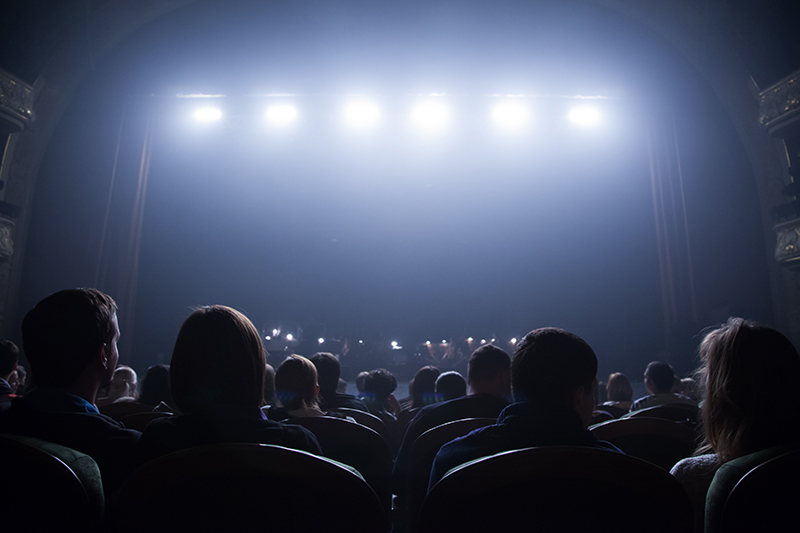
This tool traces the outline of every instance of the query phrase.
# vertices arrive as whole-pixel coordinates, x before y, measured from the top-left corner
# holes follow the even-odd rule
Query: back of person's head
[[[11,374],[12,374],[17,367],[19,352],[18,347],[12,342],[8,340],[0,340],[0,378],[4,379]]]
[[[318,382],[318,374],[315,365],[308,359],[299,355],[290,355],[279,365],[275,373],[275,388],[277,397],[283,406],[291,410],[317,406]]]
[[[791,342],[777,330],[738,318],[730,318],[727,323],[709,333],[700,344],[699,352],[702,363],[697,375],[704,388],[704,403],[702,411],[706,438],[705,448],[714,450],[723,462],[776,445],[796,443],[800,438],[800,411],[797,407],[797,384],[800,380],[800,357]]]
[[[435,402],[435,384],[437,379],[441,373],[437,367],[429,365],[423,367],[418,370],[413,379],[412,400],[412,408],[422,407]]]
[[[338,381],[336,392],[340,394],[346,394],[348,385],[346,381],[345,380],[340,378]]]
[[[35,386],[46,388],[57,388],[74,383],[101,348],[112,343],[116,334],[115,318],[117,306],[111,297],[95,289],[83,288],[60,291],[41,300],[24,318],[22,325],[23,348],[30,364]]]
[[[580,387],[587,391],[591,392],[596,377],[597,367],[597,359],[593,350],[583,339],[576,335],[559,328],[548,327],[531,331],[518,343],[511,362],[511,386],[515,401],[529,401],[545,405],[560,406],[571,405],[573,394]]]
[[[265,353],[257,330],[246,316],[230,307],[215,305],[201,307],[189,316],[181,327],[173,352],[170,369],[172,392],[177,406],[183,413],[202,412],[218,407],[258,407],[262,406],[265,366]]]
[[[381,368],[369,372],[364,384],[364,393],[374,401],[378,403],[384,403],[397,387],[397,382],[395,376],[388,370]]]
[[[697,393],[696,382],[692,377],[689,377],[681,379],[681,385],[679,393],[696,401],[698,400]]]
[[[608,401],[632,401],[633,389],[629,379],[624,374],[617,372],[610,375],[606,385]]]
[[[320,392],[323,397],[327,394],[334,395],[336,391],[341,372],[341,365],[339,361],[333,354],[325,352],[317,352],[310,359],[316,369],[318,377]]]
[[[510,368],[511,360],[507,352],[491,344],[487,344],[476,349],[472,354],[468,363],[468,381],[471,386],[477,383],[494,379],[503,373],[508,373]]]
[[[358,392],[363,394],[365,392],[364,385],[369,375],[369,371],[362,371],[357,375],[356,380],[356,387]]]
[[[443,401],[447,401],[464,396],[467,394],[467,385],[466,381],[461,374],[455,371],[449,371],[440,374],[435,383],[435,393]]]
[[[271,406],[275,405],[277,397],[275,387],[275,369],[267,363],[265,367],[264,388],[264,404]]]
[[[115,400],[124,397],[138,397],[137,390],[137,374],[130,366],[120,365],[114,371],[110,386],[109,397]]]
[[[151,406],[156,407],[161,401],[171,406],[173,402],[171,391],[170,376],[170,366],[162,364],[156,364],[148,368],[146,373],[141,382],[141,391],[139,397],[139,402]]]
[[[667,393],[671,392],[674,385],[675,375],[673,369],[669,364],[657,361],[653,361],[647,365],[644,376],[646,381],[652,383],[653,392],[658,393]]]

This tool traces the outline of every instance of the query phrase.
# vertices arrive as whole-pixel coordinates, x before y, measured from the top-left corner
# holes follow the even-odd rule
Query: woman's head
[[[428,365],[423,367],[418,371],[413,379],[412,396],[412,408],[422,407],[435,402],[435,384],[437,379],[441,373],[437,367]]]
[[[174,348],[170,368],[173,399],[183,413],[204,411],[217,407],[260,407],[263,402],[264,375],[266,362],[264,350],[258,332],[249,319],[239,312],[226,306],[215,305],[199,308],[183,322]]]
[[[704,450],[713,449],[723,462],[776,445],[789,443],[800,438],[800,410],[797,405],[795,389],[800,378],[800,357],[790,341],[776,330],[739,318],[731,318],[723,325],[707,334],[699,348],[702,365],[698,372],[699,380],[704,389],[703,417],[705,432]]]
[[[307,358],[297,355],[289,355],[279,366],[275,373],[275,388],[278,399],[288,410],[317,407],[317,396],[319,392],[317,369],[314,364]]]
[[[606,386],[607,392],[607,397],[608,401],[632,401],[633,391],[632,386],[628,378],[623,374],[618,372],[610,375]]]

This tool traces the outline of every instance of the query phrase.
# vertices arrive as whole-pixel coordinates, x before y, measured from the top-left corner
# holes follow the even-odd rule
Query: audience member
[[[453,371],[449,371],[441,374],[437,379],[435,383],[435,392],[438,402],[444,402],[463,397],[467,394],[467,382],[459,372]]]
[[[130,366],[120,365],[114,372],[109,388],[108,394],[106,397],[99,399],[97,403],[98,407],[107,405],[118,402],[131,401],[135,401],[138,399],[137,382],[137,374]]]
[[[14,393],[18,396],[24,395],[27,389],[27,372],[24,366],[18,363],[16,371],[17,375],[17,389]]]
[[[156,410],[164,412],[177,412],[172,396],[170,380],[170,369],[169,365],[157,364],[149,367],[142,381],[140,394],[138,399],[139,403],[152,407]]]
[[[395,377],[390,371],[381,368],[371,371],[367,377],[364,384],[364,402],[367,406],[370,413],[378,417],[386,424],[387,428],[393,428],[400,410],[399,405],[393,394],[397,387],[397,382]]]
[[[345,380],[340,378],[338,381],[338,386],[337,384],[336,392],[339,394],[347,394],[347,388],[348,384]]]
[[[697,393],[696,383],[694,379],[690,377],[681,379],[681,387],[679,393],[691,399],[696,402],[699,400]]]
[[[174,400],[183,414],[155,420],[148,425],[140,443],[141,458],[146,461],[176,451],[190,447],[231,442],[273,444],[320,454],[320,447],[315,437],[302,427],[286,425],[267,419],[262,411],[265,367],[265,354],[258,331],[242,313],[228,307],[216,305],[200,308],[187,318],[180,329],[173,352],[171,363],[171,383]]]
[[[318,376],[319,383],[320,407],[326,411],[335,410],[338,408],[348,408],[368,412],[369,410],[364,402],[354,396],[337,392],[341,371],[341,365],[339,360],[333,354],[325,352],[317,352],[310,359],[316,369]]]
[[[413,385],[410,385],[411,401],[410,409],[418,409],[427,405],[436,403],[435,396],[435,384],[436,380],[441,373],[437,367],[429,365],[421,368],[417,371],[412,381]]]
[[[275,370],[270,364],[266,364],[265,368],[264,391],[264,407],[269,408],[277,405],[277,397],[275,387]]]
[[[18,367],[18,358],[19,352],[18,348],[13,342],[6,340],[0,340],[0,412],[3,412],[10,407],[11,400],[15,397],[19,382],[16,372]]]
[[[290,355],[279,365],[275,375],[275,386],[277,398],[285,409],[286,418],[315,417],[325,416],[318,403],[319,392],[318,377],[315,365],[306,358],[298,355]]]
[[[362,371],[357,375],[356,380],[356,387],[360,397],[362,397],[365,393],[364,384],[366,380],[369,375],[369,371]]]
[[[648,364],[644,376],[644,383],[650,395],[637,399],[632,405],[630,410],[633,411],[661,405],[678,403],[683,404],[695,405],[694,401],[682,395],[671,392],[674,385],[675,376],[672,367],[666,363],[655,361]]]
[[[629,411],[632,405],[633,388],[629,380],[624,374],[617,372],[610,375],[606,386],[607,394],[607,400],[601,406],[606,406],[615,407],[625,411]]]
[[[393,474],[396,493],[402,495],[405,489],[409,466],[408,461],[412,445],[421,434],[428,430],[445,423],[466,418],[496,418],[508,405],[508,397],[511,391],[510,382],[510,357],[506,352],[495,346],[487,344],[475,350],[471,356],[468,365],[468,382],[470,394],[443,403],[430,405],[422,408],[408,425],[396,458]]]
[[[0,432],[32,436],[77,450],[91,456],[99,466],[105,491],[109,494],[117,490],[136,465],[136,447],[141,433],[126,429],[123,425],[98,412],[96,405],[98,388],[110,382],[118,361],[117,342],[120,334],[116,314],[117,306],[112,298],[95,289],[75,289],[57,292],[42,300],[25,317],[22,324],[23,346],[30,365],[35,387],[24,396],[13,400],[11,408],[0,417]]]
[[[685,486],[694,507],[697,530],[702,532],[707,491],[717,469],[724,463],[733,459],[778,445],[800,445],[800,411],[797,407],[796,387],[800,377],[800,357],[791,342],[776,330],[739,318],[730,318],[727,323],[709,333],[700,344],[701,366],[697,374],[703,393],[704,403],[701,411],[704,427],[704,440],[698,450],[698,455],[678,462],[670,472]]]
[[[430,482],[430,488],[451,469],[471,460],[509,450],[531,447],[564,445],[597,447],[618,451],[613,445],[597,440],[587,429],[595,406],[594,391],[596,384],[597,359],[591,347],[580,337],[558,328],[542,328],[530,332],[517,345],[511,364],[511,386],[515,403],[504,409],[495,425],[485,427],[452,441],[441,448],[434,461]]]

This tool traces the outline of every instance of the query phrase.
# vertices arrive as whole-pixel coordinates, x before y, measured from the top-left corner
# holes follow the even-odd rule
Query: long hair
[[[702,365],[697,373],[698,381],[704,388],[702,413],[705,437],[697,453],[716,452],[720,463],[777,445],[800,441],[800,409],[798,409],[796,388],[800,377],[800,356],[789,340],[776,330],[739,318],[730,318],[725,324],[707,334],[699,348]]]
[[[275,373],[275,386],[276,394],[280,402],[289,410],[318,407],[317,395],[318,375],[315,365],[308,359],[299,355],[289,355],[279,366]]]

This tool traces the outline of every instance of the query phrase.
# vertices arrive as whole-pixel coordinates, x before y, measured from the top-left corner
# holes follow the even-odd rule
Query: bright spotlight
[[[598,110],[593,107],[577,107],[570,110],[568,117],[571,122],[579,126],[588,127],[596,125],[600,119],[600,114]]]
[[[474,339],[471,337],[470,337],[466,340],[471,343],[471,341],[472,343]]]
[[[288,341],[292,341],[294,338],[292,334],[287,334],[286,336],[286,340]]]
[[[220,109],[212,107],[206,107],[195,110],[194,117],[197,121],[204,122],[211,122],[215,121],[220,120],[222,116],[222,112]]]
[[[412,110],[411,115],[412,124],[420,130],[431,132],[443,129],[449,123],[450,113],[448,107],[443,102],[437,101],[430,101],[417,104]]]
[[[442,344],[447,344],[447,341],[446,340],[442,340]]]
[[[486,344],[486,340],[485,339],[481,339],[481,344]]]
[[[352,102],[345,107],[344,112],[344,119],[349,126],[360,129],[369,128],[376,125],[381,115],[380,110],[375,103],[366,101],[359,101],[357,102]]]
[[[427,341],[424,343],[428,346],[430,346],[431,345],[431,341]]]
[[[273,329],[272,332],[272,336],[278,336],[279,334],[279,330],[277,329]]]
[[[279,104],[277,105],[273,105],[268,108],[266,114],[266,119],[269,124],[277,126],[285,126],[295,121],[297,117],[297,110],[293,105],[285,104]]]
[[[493,343],[497,340],[494,338],[492,338],[491,341]]]
[[[524,103],[517,101],[508,101],[499,104],[494,107],[491,117],[495,125],[501,129],[510,130],[516,130],[520,129],[526,125],[528,121],[528,108]]]
[[[397,341],[392,341],[391,344],[392,347],[395,348],[396,348],[398,344]]]
[[[319,338],[318,341],[319,344],[323,344],[325,341],[325,339],[323,338]]]
[[[358,344],[362,344],[365,342],[362,340],[357,341],[360,343]]]
[[[517,340],[516,338],[512,338],[510,341],[510,344],[516,344]]]
[[[265,340],[269,341],[271,340],[271,336],[265,336]]]

